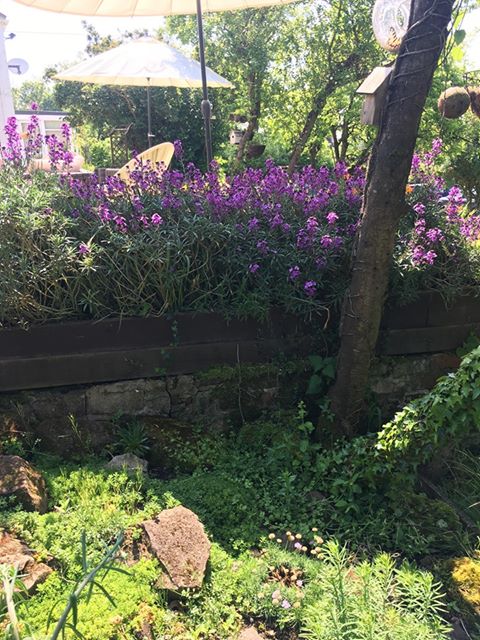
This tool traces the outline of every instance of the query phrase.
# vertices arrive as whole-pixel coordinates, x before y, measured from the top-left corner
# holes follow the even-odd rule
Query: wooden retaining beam
[[[304,356],[319,351],[313,345],[326,319],[320,317],[313,327],[295,316],[273,311],[267,321],[226,319],[218,313],[180,314],[158,318],[130,318],[48,324],[35,326],[28,330],[18,329],[0,329],[0,392],[74,385],[193,373],[216,365],[267,362],[277,355]],[[404,355],[442,352],[455,350],[473,333],[480,336],[480,299],[463,295],[448,307],[438,294],[427,293],[416,301],[402,307],[385,309],[377,352],[384,355]]]

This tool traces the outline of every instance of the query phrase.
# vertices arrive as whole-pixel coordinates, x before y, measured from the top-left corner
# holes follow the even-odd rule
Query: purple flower
[[[257,242],[256,246],[260,253],[264,254],[265,255],[268,253],[269,249],[269,248],[268,244],[266,240],[261,240]]]
[[[423,258],[423,261],[428,264],[432,265],[436,259],[437,255],[434,251],[430,250],[425,253],[425,254]]]
[[[150,219],[152,224],[155,225],[159,225],[163,224],[163,218],[157,213],[153,213]]]
[[[335,166],[335,174],[337,178],[341,178],[346,176],[348,174],[348,170],[346,164],[343,162],[337,162]]]
[[[248,271],[253,274],[257,273],[259,271],[260,267],[261,266],[257,263],[251,263],[248,267]]]
[[[420,245],[414,247],[412,254],[412,260],[415,265],[419,266],[423,264],[433,265],[438,255],[432,250],[426,251],[424,247]]]
[[[183,146],[181,141],[177,139],[173,142],[174,148],[174,154],[176,159],[181,160],[183,157]]]
[[[305,227],[308,233],[313,234],[317,232],[319,224],[317,219],[313,216],[312,216],[307,219]]]
[[[252,231],[258,228],[260,224],[260,222],[258,218],[254,217],[248,221],[248,225],[247,226],[249,231]]]
[[[31,110],[33,111],[37,111],[39,109],[39,105],[35,102],[32,102],[31,105]]]
[[[283,217],[278,213],[273,216],[273,217],[270,222],[270,226],[273,230],[273,228],[281,226],[283,223]]]
[[[297,279],[300,275],[301,271],[299,266],[295,265],[289,269],[289,279],[293,281],[293,280]]]
[[[324,234],[320,240],[320,243],[323,248],[328,248],[332,246],[333,244],[333,240],[331,236],[327,234]]]
[[[297,549],[301,549],[302,548],[302,544],[301,543],[297,541],[298,542],[295,542],[293,546]]]
[[[79,244],[78,251],[79,255],[84,256],[90,254],[91,250],[89,246],[83,242]]]
[[[426,232],[426,236],[430,242],[435,243],[439,242],[439,241],[443,240],[443,233],[440,228],[434,227],[433,227]]]
[[[313,242],[312,238],[305,229],[300,229],[300,230],[297,235],[296,244],[299,249],[306,249],[312,246],[312,242]]]
[[[441,153],[443,145],[443,142],[441,138],[437,138],[432,141],[432,143],[431,152],[433,156],[437,156]]]
[[[421,218],[416,221],[414,225],[415,231],[416,234],[420,236],[425,232],[426,226],[426,222],[424,218]]]
[[[333,225],[337,222],[339,217],[338,216],[335,212],[331,211],[326,216],[327,222],[329,225]]]
[[[310,281],[306,281],[303,288],[308,297],[313,297],[316,295],[317,291],[317,284],[315,281],[311,280]]]
[[[290,602],[286,599],[284,599],[281,604],[281,607],[285,609],[289,609],[291,606]]]
[[[113,221],[114,221],[116,225],[118,230],[125,232],[127,231],[127,225],[126,220],[123,216],[119,215],[114,215],[113,217]]]

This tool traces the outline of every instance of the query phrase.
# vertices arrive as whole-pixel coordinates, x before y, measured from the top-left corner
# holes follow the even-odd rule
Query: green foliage
[[[407,564],[396,569],[393,559],[385,554],[379,555],[372,563],[364,562],[354,568],[350,566],[347,551],[334,543],[326,543],[324,553],[326,566],[317,587],[322,596],[320,600],[306,607],[301,636],[307,640],[365,640],[373,638],[403,640],[438,640],[449,637],[449,629],[443,621],[442,614],[445,610],[439,584],[434,583],[432,575],[416,570]]]
[[[310,395],[324,395],[329,386],[333,381],[335,377],[335,359],[331,357],[325,357],[314,355],[308,357],[313,369],[313,373],[310,378],[306,393]]]
[[[480,389],[477,384],[480,370],[480,346],[464,357],[458,371],[440,379],[431,392],[412,402],[395,415],[394,419],[385,425],[379,434],[375,449],[388,465],[390,471],[400,472],[407,477],[411,476],[419,465],[428,462],[436,450],[446,445],[450,447],[475,433],[480,423]]]
[[[149,449],[149,439],[147,434],[145,425],[138,421],[135,421],[117,425],[115,434],[114,449],[118,454],[132,454],[141,458],[145,456]]]
[[[159,566],[149,559],[132,566],[129,576],[110,572],[101,583],[113,600],[113,604],[100,589],[88,602],[78,601],[78,630],[87,638],[113,638],[132,638],[146,618],[154,632],[188,640],[193,637],[224,640],[235,637],[243,619],[250,617],[273,630],[293,629],[307,640],[369,639],[438,640],[449,637],[444,620],[444,600],[432,575],[410,564],[417,556],[444,556],[474,546],[452,505],[468,510],[478,497],[479,470],[475,455],[458,453],[448,467],[442,486],[450,501],[433,500],[416,491],[416,471],[447,445],[468,440],[478,430],[478,378],[480,346],[464,357],[458,372],[440,380],[431,392],[409,404],[377,433],[326,446],[311,442],[313,427],[302,404],[295,415],[280,413],[242,427],[238,432],[220,437],[214,448],[185,445],[184,459],[195,467],[192,474],[165,481],[146,477],[129,478],[125,473],[107,474],[97,466],[45,468],[53,510],[44,515],[25,513],[6,504],[0,523],[26,541],[43,558],[53,555],[62,574],[77,584],[84,576],[86,562],[93,566],[105,555],[105,543],[112,543],[119,529],[129,529],[134,538],[141,521],[179,503],[196,511],[214,542],[207,579],[202,590],[181,594],[178,613],[167,609],[163,593],[153,587]],[[44,629],[51,604],[65,601],[71,590],[55,572],[25,606],[18,602],[17,610],[34,630]],[[250,551],[268,530],[277,542],[267,543],[254,555]],[[393,551],[411,562],[397,562],[383,552]],[[78,530],[86,530],[84,552],[78,545]],[[324,543],[317,531],[337,538]],[[469,593],[477,593],[469,581]],[[347,550],[359,549],[355,557]],[[60,603],[53,612],[60,614]]]
[[[152,493],[144,494],[142,490],[143,482],[141,477],[130,477],[125,473],[108,473],[97,466],[76,469],[70,467],[46,469],[46,474],[51,505],[56,508],[43,515],[19,511],[2,513],[0,517],[0,525],[14,531],[44,557],[52,554],[69,577],[78,578],[82,571],[81,549],[78,544],[79,532],[85,529],[88,554],[88,562],[92,564],[99,561],[103,555],[105,544],[113,542],[118,532],[124,530],[159,511],[164,505],[163,498]]]
[[[29,80],[24,82],[18,87],[12,89],[14,100],[16,110],[30,110],[34,102],[39,108],[38,109],[47,111],[58,110],[59,107],[55,99],[53,86],[52,83],[46,80]]]
[[[153,586],[158,575],[159,568],[156,560],[141,560],[126,571],[119,563],[107,567],[107,571],[102,571],[101,580],[90,590],[91,580],[85,586],[89,587],[85,594],[78,594],[75,612],[76,623],[74,632],[72,626],[65,626],[66,638],[82,637],[86,640],[96,640],[100,637],[105,639],[116,638],[118,633],[122,633],[123,637],[133,638],[141,625],[141,611],[162,603],[162,594],[156,592]],[[71,602],[71,587],[62,580],[60,575],[55,572],[38,589],[38,593],[26,603],[25,607],[18,607],[19,616],[25,619],[29,626],[40,634],[50,627],[46,637],[50,639],[53,628],[51,621],[61,617],[65,601]],[[35,634],[34,638],[45,636]]]

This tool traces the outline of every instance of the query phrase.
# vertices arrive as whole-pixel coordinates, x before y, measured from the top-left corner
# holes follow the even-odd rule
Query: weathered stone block
[[[52,569],[44,563],[37,563],[31,550],[23,543],[6,532],[0,533],[0,564],[17,567],[22,581],[30,595],[35,592],[38,585],[45,581],[48,576],[52,573]]]
[[[38,511],[43,514],[47,509],[47,495],[45,482],[41,474],[34,469],[30,464],[18,456],[0,455],[0,497],[14,496],[26,511]]]
[[[179,506],[162,511],[155,519],[143,522],[143,526],[146,533],[149,547],[154,556],[160,561],[165,568],[172,584],[164,583],[167,588],[196,588],[201,587],[210,553],[210,544],[203,527],[196,514],[182,506]]]
[[[113,416],[120,414],[137,415],[141,413],[144,405],[144,398],[145,380],[134,380],[94,386],[88,389],[86,393],[86,411],[88,415],[108,415]]]
[[[167,386],[165,380],[146,380],[144,387],[144,404],[142,409],[140,415],[151,416],[163,416],[167,417],[170,415],[171,407],[171,397],[167,390]]]
[[[179,404],[189,400],[192,400],[197,391],[197,386],[193,376],[183,375],[167,379],[167,388],[172,399],[172,404]]]
[[[148,465],[147,461],[131,453],[114,456],[106,465],[106,469],[113,471],[124,471],[127,473],[135,473],[137,472],[146,473]]]

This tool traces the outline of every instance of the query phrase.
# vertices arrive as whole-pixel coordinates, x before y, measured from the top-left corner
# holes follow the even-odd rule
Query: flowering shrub
[[[34,119],[22,147],[13,121],[8,123],[8,144],[3,153],[5,163],[0,178],[6,196],[1,209],[1,262],[10,275],[0,286],[1,322],[8,323],[80,316],[99,317],[109,314],[156,314],[180,310],[217,310],[234,315],[263,315],[273,306],[309,314],[340,301],[348,281],[350,251],[359,220],[365,178],[361,167],[349,171],[342,163],[332,169],[307,167],[291,176],[268,160],[264,170],[251,168],[231,177],[223,177],[214,163],[205,175],[192,165],[164,172],[151,165],[138,163],[126,183],[115,176],[100,184],[93,175],[85,180],[74,179],[68,173],[23,175],[30,150],[39,146]],[[436,140],[431,153],[413,159],[413,185],[409,190],[410,214],[404,219],[396,250],[394,276],[396,295],[409,296],[412,290],[437,285],[476,284],[476,261],[470,258],[480,231],[478,216],[465,217],[461,195],[455,186],[442,198],[443,183],[433,169],[442,144]],[[70,161],[66,145],[49,138],[51,166],[63,169]],[[183,149],[177,140],[174,147],[180,163]],[[62,133],[68,143],[69,130]]]
[[[470,213],[465,205],[466,201],[457,185],[447,187],[436,166],[442,151],[442,141],[437,139],[433,141],[431,151],[422,155],[415,154],[412,163],[411,183],[407,188],[407,201],[409,205],[409,214],[403,219],[396,249],[392,288],[397,296],[409,298],[419,289],[439,289],[446,295],[458,293],[458,290],[477,286],[480,266],[477,241],[480,237],[480,215]]]
[[[20,168],[29,168],[31,161],[41,154],[44,140],[40,132],[38,116],[33,112],[24,134],[19,132],[16,116],[9,117],[4,128],[6,140],[6,145],[0,149],[0,157],[4,162],[3,169]],[[67,169],[72,164],[73,156],[70,150],[71,138],[71,132],[69,124],[65,122],[61,124],[62,140],[60,140],[54,135],[47,136],[45,140],[48,151],[49,160],[53,169]],[[32,111],[38,111],[38,104],[32,103]]]

